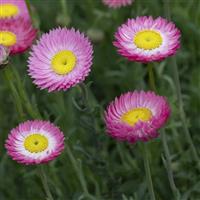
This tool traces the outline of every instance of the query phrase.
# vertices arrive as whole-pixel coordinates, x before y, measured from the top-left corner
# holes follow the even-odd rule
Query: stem
[[[32,14],[30,1],[29,0],[25,0],[26,5],[28,9],[29,14],[32,22],[33,19]]]
[[[163,0],[164,4],[164,8],[165,16],[168,17],[166,18],[170,20],[171,19],[170,8],[169,4],[169,0]]]
[[[63,16],[67,16],[67,4],[66,0],[60,0],[63,14]]]
[[[180,118],[182,122],[183,128],[184,131],[189,144],[192,151],[193,157],[196,161],[199,167],[200,167],[200,162],[199,157],[194,144],[192,140],[192,139],[191,135],[187,126],[187,122],[185,113],[184,108],[182,96],[181,87],[180,81],[178,68],[177,64],[176,59],[174,56],[172,59],[172,64],[174,79],[175,84],[176,88],[177,97],[178,101],[179,112],[180,114]],[[164,3],[166,15],[169,20],[171,17],[170,13],[170,9],[169,0],[164,0]]]
[[[26,4],[26,5],[28,9],[29,14],[31,23],[32,23],[33,27],[37,29],[37,35],[40,36],[41,36],[41,32],[39,26],[40,28],[40,20],[38,15],[35,10],[32,9],[31,6],[30,0],[25,0]]]
[[[148,187],[148,188],[150,195],[151,199],[150,197],[151,200],[155,200],[155,196],[153,186],[151,175],[151,173],[149,163],[148,155],[147,144],[143,143],[143,148],[144,164],[146,176]]]
[[[18,72],[15,68],[11,69],[13,70],[17,83],[18,90],[23,102],[24,102],[24,105],[27,111],[32,118],[40,119],[42,118],[39,112],[36,108],[32,106],[32,104],[29,99],[24,86],[22,80],[21,80]]]
[[[13,80],[13,75],[11,70],[11,66],[7,66],[4,71],[4,75],[7,82],[9,86],[13,96],[13,101],[16,107],[18,113],[21,120],[24,120],[25,119],[25,115],[23,111],[23,108],[20,97],[14,83],[13,82],[14,78]]]
[[[39,171],[41,179],[45,192],[47,196],[47,200],[54,200],[54,199],[50,191],[50,189],[48,185],[48,182],[47,177],[44,170],[43,166],[41,166],[43,165],[39,166]]]
[[[177,93],[178,105],[180,116],[181,122],[182,120],[183,129],[185,133],[187,140],[190,145],[192,152],[194,158],[198,164],[199,165],[200,165],[200,161],[198,155],[198,154],[195,147],[191,136],[189,130],[187,126],[187,122],[184,109],[181,90],[179,75],[177,63],[175,58],[173,58],[172,61],[172,65],[174,77],[175,84]]]
[[[71,20],[69,14],[68,5],[68,1],[66,0],[59,0],[60,2],[61,8],[62,10],[60,15],[58,15],[60,19],[59,19],[61,24],[65,26],[68,26],[70,24]]]
[[[73,102],[74,105],[79,111],[84,112],[88,111],[89,112],[90,110],[88,98],[89,92],[87,87],[88,86],[83,83],[82,83],[78,85],[77,88],[79,90],[77,96],[77,101],[74,97]]]
[[[173,193],[175,199],[180,199],[180,195],[179,191],[176,186],[174,181],[173,170],[172,172],[171,162],[171,158],[167,142],[166,135],[164,130],[162,130],[161,137],[164,149],[165,157],[166,157],[166,161],[164,161],[165,166],[167,171],[168,177],[170,184],[171,189]]]
[[[68,143],[66,146],[66,151],[70,159],[74,169],[80,182],[82,188],[84,193],[84,196],[90,198],[88,199],[94,200],[95,198],[91,195],[90,195],[88,191],[86,182],[83,174],[82,169],[80,169],[79,164],[72,153],[72,152],[69,146],[68,147]]]
[[[174,140],[175,145],[179,153],[182,154],[183,152],[183,148],[179,139],[175,139],[178,138],[178,133],[175,127],[174,128],[172,127],[171,129],[173,134]]]
[[[179,193],[178,189],[177,189],[174,181],[173,172],[171,165],[171,158],[167,142],[165,135],[164,129],[163,132],[161,135],[162,143],[163,143],[164,151],[166,159],[166,166],[168,177],[173,194],[176,199],[179,199]],[[154,90],[155,92],[156,90],[156,86],[154,77],[153,68],[153,64],[148,64],[149,74],[149,78],[150,88]]]
[[[147,64],[149,76],[149,85],[151,90],[156,92],[156,87],[154,73],[153,68],[153,66],[154,68],[153,63],[149,63]]]

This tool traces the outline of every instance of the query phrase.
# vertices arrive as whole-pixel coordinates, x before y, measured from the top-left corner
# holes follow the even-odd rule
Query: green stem
[[[193,158],[195,159],[199,166],[200,166],[200,162],[199,157],[194,144],[192,139],[191,135],[187,126],[187,122],[183,104],[181,88],[180,83],[178,68],[175,57],[174,59],[173,57],[172,61],[172,65],[175,84],[177,93],[178,105],[180,116],[180,118],[182,122],[183,129],[185,133],[186,137],[187,140],[190,145],[191,151],[192,149]]]
[[[165,132],[163,131],[161,139],[162,139],[163,146],[166,159],[166,167],[168,175],[168,177],[173,194],[176,199],[178,199],[179,192],[178,189],[177,189],[174,181],[173,172],[171,165],[171,161],[170,154],[167,142],[165,135]],[[150,88],[154,90],[156,93],[156,87],[154,75],[153,70],[153,63],[149,66],[148,64],[149,72],[149,78],[150,82],[149,80]]]
[[[181,122],[182,120],[183,129],[185,133],[185,135],[192,151],[193,158],[194,158],[200,168],[200,162],[199,157],[192,139],[191,135],[187,126],[187,122],[185,113],[184,108],[182,96],[181,87],[180,81],[178,68],[177,64],[176,59],[174,56],[172,59],[172,66],[174,78],[174,80],[176,88],[177,97],[178,101],[178,105],[180,116]],[[164,0],[164,3],[166,16],[169,20],[171,18],[170,9],[170,7],[169,0]]]
[[[167,171],[168,177],[170,184],[171,189],[173,193],[175,199],[179,200],[180,199],[180,195],[179,191],[176,186],[174,181],[173,170],[172,172],[171,162],[171,158],[168,145],[167,142],[167,140],[166,135],[164,130],[162,130],[161,137],[164,149],[165,157],[166,159],[165,164],[164,162]]]
[[[154,68],[153,63],[149,63],[147,64],[149,76],[149,85],[151,90],[156,92],[156,87],[154,73],[153,68],[153,66]]]
[[[23,111],[23,107],[25,107],[25,108],[29,114],[33,119],[40,119],[41,117],[41,116],[37,108],[33,107],[32,104],[29,99],[25,90],[25,88],[21,80],[18,71],[11,65],[5,68],[5,77],[7,81],[12,92],[14,98],[14,102],[16,106],[18,112],[20,116],[20,119],[24,120],[25,119],[25,115]],[[16,84],[13,83],[13,80],[17,81],[16,82]]]
[[[183,148],[181,142],[178,138],[179,135],[175,127],[172,127],[171,129],[173,134],[174,140],[175,145],[179,153],[182,154],[183,152]]]
[[[166,18],[170,20],[171,18],[170,9],[169,2],[170,4],[169,0],[163,0],[164,6],[164,8],[165,16],[168,17]]]
[[[155,196],[153,186],[151,175],[150,167],[149,164],[148,151],[147,146],[148,144],[143,143],[143,150],[144,164],[146,176],[148,187],[148,188],[150,195],[151,199],[150,197],[151,200],[155,200]]]
[[[33,20],[32,16],[31,5],[29,0],[25,0],[27,8],[28,8],[28,10],[31,20]]]
[[[17,90],[14,83],[13,82],[14,79],[13,76],[11,68],[11,66],[7,66],[4,71],[4,75],[7,82],[9,86],[12,93],[13,99],[13,101],[16,107],[18,113],[21,120],[24,121],[25,117],[25,115],[23,111],[23,108],[21,100]]]
[[[66,0],[60,0],[60,3],[62,10],[61,14],[57,17],[61,18],[59,19],[61,24],[65,26],[68,26],[69,25],[71,20],[70,21],[70,17],[68,7],[68,1]]]
[[[81,184],[82,188],[84,192],[84,193],[88,194],[88,191],[85,180],[81,173],[80,173],[77,161],[72,153],[72,152],[69,146],[67,144],[66,146],[66,150],[69,157],[76,173]]]
[[[41,36],[41,32],[39,26],[40,28],[40,20],[38,15],[34,9],[34,12],[31,8],[31,5],[30,0],[25,0],[28,10],[31,22],[32,22],[33,27],[37,29],[37,35],[40,36]]]
[[[67,16],[67,10],[68,12],[67,8],[67,4],[66,0],[60,0],[63,13],[63,16]]]
[[[87,188],[87,186],[84,175],[83,176],[82,168],[80,168],[80,163],[78,163],[73,154],[69,146],[68,145],[67,143],[66,147],[66,151],[72,164],[75,171],[79,180],[84,193],[84,196],[92,200],[96,199],[93,196],[89,194],[89,192]]]
[[[37,108],[34,107],[30,101],[25,89],[25,88],[21,79],[20,78],[18,71],[14,68],[12,69],[16,79],[17,83],[17,85],[20,97],[21,97],[25,107],[30,116],[34,119],[40,119],[42,118]]]
[[[54,199],[50,191],[50,189],[48,183],[47,177],[44,170],[43,166],[41,166],[43,165],[39,166],[39,172],[41,179],[45,192],[47,196],[47,199],[50,200],[54,200]]]

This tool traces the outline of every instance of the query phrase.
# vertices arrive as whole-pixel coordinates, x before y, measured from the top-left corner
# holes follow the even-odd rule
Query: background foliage
[[[103,5],[100,0],[31,0],[35,26],[40,29],[40,34],[58,26],[74,27],[88,34],[94,42],[94,61],[91,72],[84,87],[75,87],[66,92],[50,93],[36,89],[27,73],[27,62],[28,52],[23,55],[13,57],[10,64],[20,74],[19,78],[15,72],[11,78],[14,84],[18,84],[17,77],[25,87],[32,106],[40,111],[43,119],[49,119],[60,127],[66,135],[66,151],[57,159],[45,167],[52,193],[56,200],[67,200],[90,199],[82,196],[85,187],[97,200],[149,200],[141,150],[138,144],[132,145],[115,141],[106,135],[103,120],[103,112],[106,106],[114,97],[131,90],[147,89],[147,71],[144,65],[128,61],[117,54],[112,44],[117,27],[129,18],[142,15],[165,16],[165,8],[162,0],[137,0],[130,6],[115,10],[110,9]],[[170,10],[172,19],[180,29],[182,33],[182,46],[176,57],[179,69],[185,109],[189,128],[195,145],[199,154],[200,132],[200,65],[200,0],[170,0]],[[3,71],[1,70],[0,79],[0,200],[42,200],[46,198],[35,166],[23,166],[18,164],[6,155],[4,143],[10,129],[14,127],[23,120],[33,118],[27,111],[28,103],[24,100],[23,117],[17,111],[7,82]],[[171,156],[175,182],[181,194],[180,200],[200,200],[200,174],[192,157],[188,142],[184,134],[177,107],[177,97],[173,77],[173,66],[169,58],[163,62],[156,64],[156,82],[159,94],[167,96],[173,109],[172,116],[165,130]],[[149,143],[150,149],[150,162],[154,187],[156,192],[156,199],[161,200],[169,200],[173,199],[172,193],[168,179],[167,172],[163,163],[165,159],[162,143],[160,137]],[[70,157],[71,153],[76,158]],[[72,160],[76,162],[74,167]]]

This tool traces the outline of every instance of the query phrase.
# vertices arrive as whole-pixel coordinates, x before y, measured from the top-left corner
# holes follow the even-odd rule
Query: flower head
[[[1,0],[0,3],[0,20],[3,19],[16,18],[20,16],[24,18],[29,19],[29,15],[28,10],[26,5],[25,0]]]
[[[180,46],[180,32],[172,22],[170,22],[163,18],[159,17],[155,19],[151,17],[143,16],[145,17],[138,17],[135,19],[129,19],[126,24],[124,24],[118,28],[118,30],[115,35],[115,40],[114,44],[118,49],[119,54],[128,58],[129,60],[134,61],[141,62],[145,63],[155,61],[160,61],[166,58],[166,57],[174,55]]]
[[[48,89],[49,92],[53,91],[66,90],[84,80],[89,73],[91,69],[92,61],[92,55],[93,51],[92,46],[89,40],[80,32],[73,29],[61,28],[57,28],[43,35],[36,45],[33,46],[31,54],[29,58],[29,72],[30,76],[34,79],[34,83],[41,89]]]
[[[103,3],[109,7],[112,8],[118,8],[124,6],[126,6],[132,4],[133,0],[103,0]]]
[[[36,36],[36,32],[37,32],[32,26],[31,22],[28,20],[21,17],[19,17],[15,19],[4,20],[0,20],[0,45],[2,45],[10,49],[10,53],[12,54],[21,53],[23,52],[32,45],[32,43]]]
[[[8,62],[8,58],[10,51],[9,53],[9,49],[1,45],[0,46],[0,66],[6,65]]]
[[[162,127],[169,117],[170,113],[170,108],[165,98],[157,95],[153,92],[135,91],[133,92],[129,92],[124,94],[117,98],[109,105],[105,114],[105,120],[108,134],[117,139],[121,140],[125,140],[129,142],[133,143],[137,141],[147,141],[158,136],[157,130]]]
[[[26,164],[26,165],[46,163],[54,159],[59,156],[64,148],[64,137],[63,133],[59,129],[59,128],[47,121],[33,120],[35,121],[27,121],[19,125],[15,128],[11,130],[7,140],[5,146],[9,155],[15,160],[19,163]]]

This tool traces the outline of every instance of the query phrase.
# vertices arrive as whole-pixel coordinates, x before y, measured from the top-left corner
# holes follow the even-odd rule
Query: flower
[[[52,29],[49,33],[43,34],[43,35],[36,45],[33,46],[31,54],[29,58],[29,72],[30,76],[34,79],[34,83],[41,89],[48,89],[49,92],[54,91],[66,90],[84,80],[89,73],[91,69],[92,61],[92,55],[93,51],[92,46],[89,40],[81,33],[72,28],[73,29],[62,28]]]
[[[16,18],[20,16],[24,18],[29,19],[29,13],[26,4],[24,0],[1,0],[0,3],[0,20],[3,19]]]
[[[119,8],[120,7],[129,5],[133,3],[133,0],[103,0],[103,3],[109,7],[112,8]]]
[[[8,48],[4,47],[5,46],[0,45],[0,66],[6,65],[8,62],[9,52]]]
[[[0,20],[0,44],[9,48],[11,54],[21,53],[23,52],[32,45],[32,43],[36,36],[36,29],[33,28],[31,22],[28,20],[21,17],[19,17],[15,19],[4,20]]]
[[[116,31],[115,37],[116,41],[114,41],[114,45],[118,48],[118,53],[132,61],[142,62],[144,63],[156,61],[160,61],[166,58],[166,57],[174,55],[180,46],[180,40],[179,42],[180,35],[180,31],[175,27],[174,23],[170,22],[163,18],[159,17],[155,19],[151,17],[144,16],[142,17],[138,17],[135,19],[128,19],[127,23],[119,27],[117,33]]]
[[[64,137],[63,133],[59,129],[59,128],[47,121],[35,120],[33,121],[27,121],[18,125],[18,127],[12,129],[10,133],[6,142],[5,146],[9,155],[15,160],[19,163],[28,165],[46,163],[54,159],[59,156],[64,148]]]
[[[108,134],[115,138],[119,140],[125,140],[129,142],[133,143],[137,141],[147,141],[158,136],[157,130],[163,126],[169,117],[170,113],[170,108],[165,98],[166,97],[159,96],[154,93],[150,91],[146,92],[142,91],[133,91],[135,92],[130,92],[123,94],[118,98],[117,98],[110,104],[105,112],[105,120]]]

